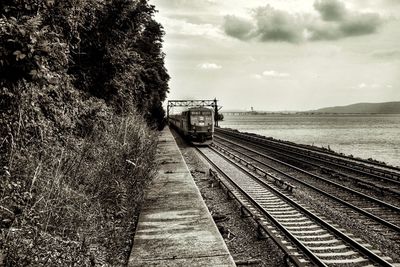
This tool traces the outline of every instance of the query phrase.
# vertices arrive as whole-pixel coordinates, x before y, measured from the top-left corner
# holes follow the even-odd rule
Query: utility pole
[[[168,100],[167,111],[167,122],[169,118],[169,113],[170,107],[169,102]]]
[[[219,118],[218,113],[218,101],[215,97],[214,102],[214,116],[215,126],[219,127],[218,126],[218,116]]]

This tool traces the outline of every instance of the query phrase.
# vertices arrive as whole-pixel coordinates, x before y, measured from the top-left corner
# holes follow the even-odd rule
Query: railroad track
[[[298,164],[311,166],[315,169],[325,173],[328,177],[330,176],[335,179],[337,178],[341,179],[340,183],[346,183],[346,187],[361,188],[369,194],[373,195],[378,198],[385,198],[386,195],[393,196],[397,198],[400,197],[400,181],[363,171],[349,167],[350,166],[344,167],[342,165],[338,165],[326,160],[291,151],[281,147],[271,146],[265,143],[265,139],[257,137],[255,140],[253,136],[247,136],[249,135],[224,130],[220,130],[216,137],[220,136],[254,145],[270,154],[272,153],[276,158],[280,158],[285,161],[289,160]]]
[[[288,142],[272,140],[272,139],[234,131],[220,128],[215,129],[216,134],[222,134],[232,136],[261,144],[268,148],[283,152],[286,154],[291,153],[294,155],[303,157],[321,163],[328,164],[336,168],[341,168],[344,170],[359,174],[368,177],[373,178],[375,183],[377,182],[386,181],[389,185],[383,184],[383,187],[387,187],[391,184],[395,184],[400,185],[400,168],[366,160],[354,158],[330,152],[325,152],[301,145],[293,144]]]
[[[243,157],[254,166],[265,172],[273,173],[274,175],[283,179],[289,180],[314,191],[334,201],[344,207],[349,208],[357,213],[348,212],[350,215],[358,220],[366,221],[359,214],[370,219],[368,223],[375,231],[379,231],[386,236],[395,240],[400,238],[400,207],[387,203],[354,190],[340,184],[303,170],[297,167],[281,161],[267,155],[257,150],[229,140],[220,138],[216,138],[214,144],[215,147],[230,155]]]
[[[296,198],[287,188],[292,188],[286,183],[279,183],[280,180],[261,173],[256,167],[251,170],[242,166],[239,162],[243,162],[236,157],[232,158],[210,146],[209,148],[196,148],[199,152],[217,171],[219,175],[215,175],[226,188],[230,195],[235,197],[246,211],[252,214],[258,224],[278,245],[285,253],[292,264],[300,266],[393,266],[390,258],[384,257],[381,252],[373,250],[370,245],[365,243],[360,239],[355,238],[349,233],[330,222]]]

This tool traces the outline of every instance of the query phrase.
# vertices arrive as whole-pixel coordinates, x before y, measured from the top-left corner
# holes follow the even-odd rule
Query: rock
[[[251,259],[247,260],[237,260],[235,261],[236,265],[253,265],[262,263],[263,262],[259,259]]]
[[[217,227],[219,231],[221,234],[222,235],[224,235],[228,233],[229,232],[227,228],[221,225],[217,225]]]
[[[4,253],[1,251],[0,252],[0,267],[6,266],[5,265],[5,257],[6,257]]]
[[[4,219],[1,221],[0,228],[8,228],[11,226],[12,222],[14,221],[8,218],[7,218],[5,219]]]
[[[15,215],[17,215],[22,214],[23,208],[23,207],[19,205],[15,205],[13,208],[13,211]]]
[[[229,220],[229,217],[226,216],[221,214],[215,213],[217,214],[212,215],[213,219],[216,223],[225,221]]]

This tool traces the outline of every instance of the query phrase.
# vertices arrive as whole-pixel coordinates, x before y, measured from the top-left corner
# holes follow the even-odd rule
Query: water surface
[[[400,114],[394,115],[296,115],[288,115],[267,114],[263,115],[245,115],[239,116],[229,115],[225,115],[224,121],[220,122],[220,127],[227,127],[288,141],[305,144],[328,147],[336,151],[366,159],[371,158],[386,162],[391,165],[400,166]]]

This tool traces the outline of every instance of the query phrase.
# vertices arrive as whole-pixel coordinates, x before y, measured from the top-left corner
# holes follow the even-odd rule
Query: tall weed
[[[0,213],[3,217],[1,235],[0,248],[5,256],[4,263],[9,266],[23,266],[27,265],[42,266],[91,266],[124,265],[128,256],[135,226],[134,218],[138,212],[138,208],[143,196],[143,189],[146,184],[155,174],[156,133],[149,129],[142,117],[132,114],[127,116],[110,118],[103,124],[94,123],[91,134],[83,138],[77,138],[75,134],[66,139],[64,146],[55,145],[47,147],[41,151],[31,151],[24,149],[13,151],[13,172],[3,172],[0,187]]]

